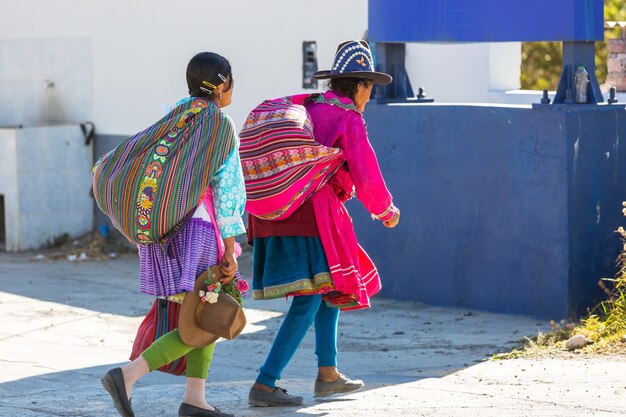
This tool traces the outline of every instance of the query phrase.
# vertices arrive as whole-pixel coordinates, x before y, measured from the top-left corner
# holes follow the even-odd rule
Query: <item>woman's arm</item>
[[[350,175],[354,183],[357,197],[371,214],[373,218],[382,220],[387,227],[394,227],[399,219],[399,211],[393,204],[393,199],[385,184],[375,153],[369,141],[364,121],[361,116],[353,112],[347,112],[342,127],[346,131],[340,137],[336,145],[343,149]]]
[[[242,217],[244,211],[246,200],[245,185],[237,146],[231,153],[212,181],[213,199],[217,224],[223,239],[245,234],[245,229]]]
[[[216,222],[225,245],[225,253],[222,259],[222,270],[226,277],[222,283],[230,282],[234,276],[238,267],[235,254],[235,236],[245,234],[245,227],[242,218],[246,200],[245,186],[237,145],[218,172],[212,183]]]

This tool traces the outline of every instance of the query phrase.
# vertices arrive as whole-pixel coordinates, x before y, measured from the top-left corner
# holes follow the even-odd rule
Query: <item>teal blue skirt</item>
[[[271,299],[283,297],[290,295],[305,295],[325,293],[333,289],[329,266],[320,239],[316,237],[304,237],[281,236],[277,237],[255,238],[253,244],[253,282],[252,286],[255,299]]]

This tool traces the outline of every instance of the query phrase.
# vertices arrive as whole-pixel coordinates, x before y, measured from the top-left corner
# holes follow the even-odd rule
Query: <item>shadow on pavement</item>
[[[99,377],[118,362],[124,363],[130,352],[136,327],[153,302],[152,298],[138,293],[137,258],[85,263],[15,261],[2,255],[0,259],[0,308],[22,305],[24,312],[10,316],[13,323],[0,326],[0,361],[6,364],[0,387],[0,415],[4,417],[57,416],[117,416],[106,392],[100,386]],[[338,342],[340,371],[353,378],[363,379],[367,386],[359,392],[361,400],[369,391],[388,386],[398,386],[428,378],[440,378],[483,361],[491,354],[506,350],[524,335],[535,333],[542,324],[528,317],[500,315],[461,309],[433,307],[375,297],[371,309],[341,313]],[[249,323],[244,333],[234,341],[218,342],[207,386],[207,397],[219,407],[238,416],[294,416],[297,410],[248,408],[247,402],[248,391],[265,359],[277,330],[290,303],[284,300],[256,301],[250,299],[245,303]],[[305,408],[297,411],[300,415],[324,416],[315,407],[340,408],[349,411],[353,402],[348,396],[332,402],[314,400],[313,395],[314,378],[317,372],[313,329],[311,329],[278,383],[292,393],[305,396]],[[137,384],[133,402],[139,416],[175,415],[184,390],[184,378],[154,372]],[[49,305],[40,301],[60,304],[69,320],[61,319],[51,325],[46,312]],[[241,268],[246,278],[250,260],[242,259]]]

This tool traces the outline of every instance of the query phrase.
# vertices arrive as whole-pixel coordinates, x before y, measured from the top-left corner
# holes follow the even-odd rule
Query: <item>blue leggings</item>
[[[291,306],[278,332],[266,361],[262,367],[256,381],[270,387],[275,387],[275,381],[281,379],[281,373],[295,353],[311,325],[315,323],[316,353],[318,360],[318,366],[337,366],[337,329],[339,313],[339,308],[329,308],[323,300],[321,295],[310,295],[293,297]]]

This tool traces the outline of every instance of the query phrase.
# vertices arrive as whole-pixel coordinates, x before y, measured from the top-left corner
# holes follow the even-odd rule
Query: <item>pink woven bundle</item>
[[[255,108],[249,115],[240,133],[240,153],[247,194],[246,210],[257,217],[268,220],[280,220],[288,217],[310,196],[326,183],[343,163],[342,151],[337,148],[332,148],[321,145],[314,140],[311,120],[303,104],[311,95],[303,94],[265,101]]]

